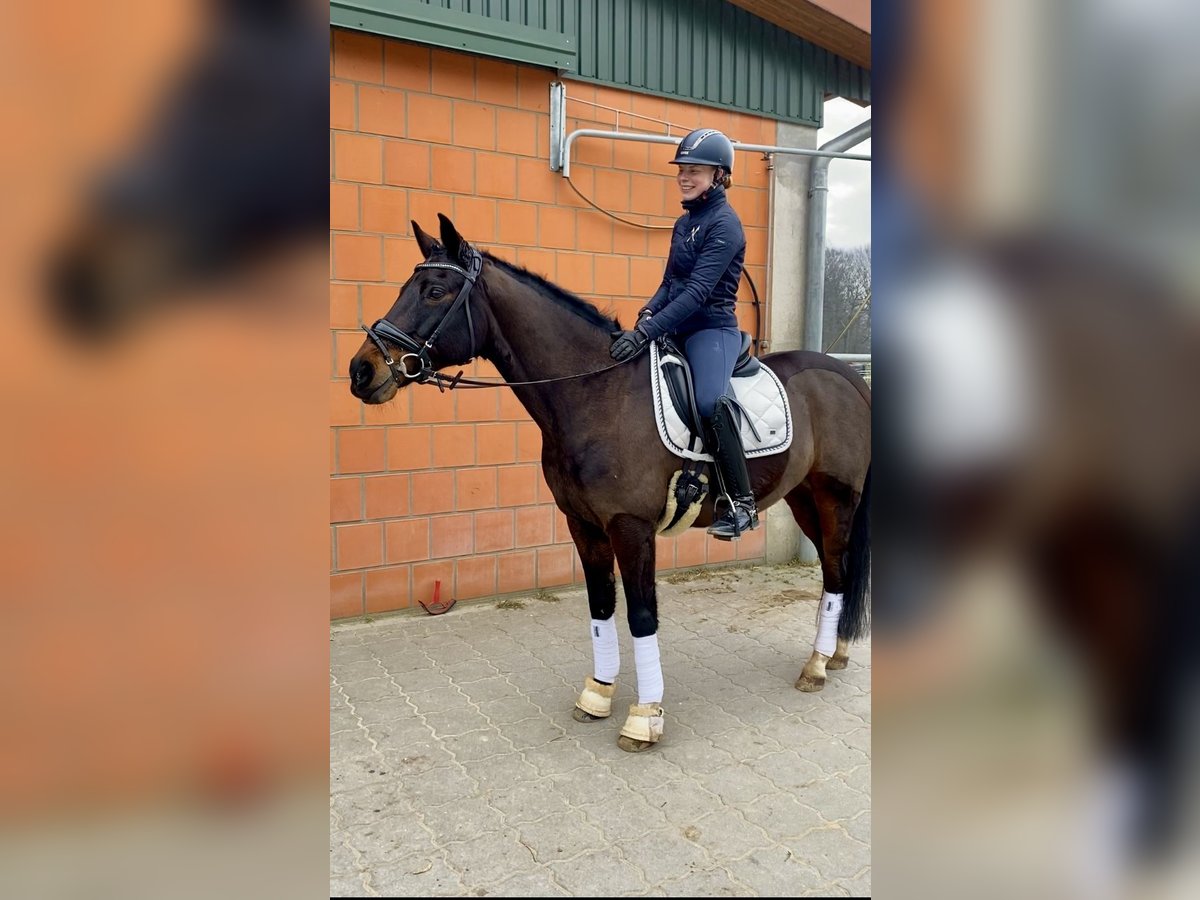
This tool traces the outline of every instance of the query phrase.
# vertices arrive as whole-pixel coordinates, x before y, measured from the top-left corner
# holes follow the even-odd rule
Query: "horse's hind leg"
[[[608,537],[602,529],[572,517],[568,517],[568,525],[578,551],[584,571],[590,611],[590,627],[594,656],[593,676],[586,677],[584,687],[573,711],[573,717],[580,722],[596,721],[610,716],[616,676],[619,671],[619,653],[615,619],[615,592],[614,553]]]
[[[607,530],[620,568],[625,592],[630,630],[633,638],[638,685],[638,703],[631,706],[617,743],[622,750],[638,752],[651,748],[661,737],[663,732],[663,684],[657,635],[658,624],[655,579],[655,532],[653,524],[623,514],[614,517]]]
[[[820,529],[820,517],[811,493],[806,484],[801,484],[784,497],[798,525],[815,547],[819,558],[823,561],[822,548],[823,544]],[[849,659],[848,652],[849,641],[839,636],[834,654],[825,663],[825,669],[837,670],[846,668]]]
[[[845,668],[848,658],[848,642],[837,637],[838,618],[841,610],[844,587],[844,564],[856,503],[853,487],[828,478],[813,478],[813,505],[817,514],[821,541],[819,545],[823,580],[823,591],[818,612],[817,634],[812,653],[795,685],[802,692],[816,692],[823,689],[826,679],[826,670]]]

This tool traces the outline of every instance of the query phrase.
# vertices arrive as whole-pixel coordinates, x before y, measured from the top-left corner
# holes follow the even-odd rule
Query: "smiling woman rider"
[[[666,334],[675,335],[683,346],[693,373],[695,397],[704,429],[704,440],[733,503],[707,531],[719,539],[730,540],[759,525],[735,413],[729,398],[731,374],[740,348],[740,336],[735,311],[736,294],[743,267],[746,241],[741,221],[727,200],[726,190],[730,187],[734,156],[733,144],[722,132],[711,129],[697,129],[684,137],[671,164],[679,167],[676,178],[685,212],[675,223],[663,281],[649,302],[639,311],[636,327],[617,335],[610,353],[615,360],[625,360],[640,353],[652,340]]]

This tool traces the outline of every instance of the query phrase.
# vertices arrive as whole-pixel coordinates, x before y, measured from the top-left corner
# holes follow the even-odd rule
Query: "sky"
[[[867,162],[835,159],[829,168],[829,192],[827,206],[827,246],[853,247],[870,244],[871,210],[870,182],[871,164]],[[818,131],[819,146],[872,117],[870,107],[864,108],[840,98],[834,98],[825,103],[825,126]],[[871,141],[867,140],[846,152],[871,155]]]

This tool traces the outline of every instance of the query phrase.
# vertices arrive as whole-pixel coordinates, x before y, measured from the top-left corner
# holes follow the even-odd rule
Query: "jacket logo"
[[[694,226],[691,230],[690,234],[685,242],[689,243],[693,243],[696,235],[699,230],[700,226]]]

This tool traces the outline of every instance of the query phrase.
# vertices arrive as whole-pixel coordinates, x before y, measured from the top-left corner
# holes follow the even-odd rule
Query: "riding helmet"
[[[733,170],[734,150],[732,142],[720,131],[713,129],[696,129],[685,136],[678,146],[676,154],[670,164],[693,164],[718,166],[731,174]]]

